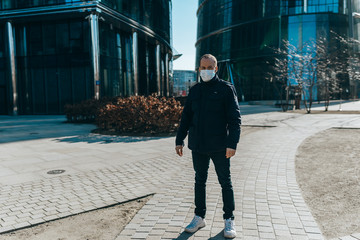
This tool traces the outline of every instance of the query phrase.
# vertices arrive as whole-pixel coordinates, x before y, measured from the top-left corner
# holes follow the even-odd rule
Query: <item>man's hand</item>
[[[181,145],[177,145],[175,148],[176,152],[180,157],[183,156],[183,146]]]
[[[227,148],[226,149],[226,158],[230,158],[234,156],[236,152],[236,150],[235,149]]]

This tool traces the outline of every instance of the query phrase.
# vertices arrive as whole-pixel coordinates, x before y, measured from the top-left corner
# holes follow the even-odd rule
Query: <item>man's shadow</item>
[[[194,235],[194,233],[188,233],[184,231],[185,232],[182,232],[177,238],[171,239],[174,240],[186,240],[190,238],[190,237]],[[223,230],[220,232],[215,236],[208,239],[209,240],[223,240],[225,239],[223,233],[224,235]]]
[[[194,233],[188,233],[184,231],[176,238],[172,239],[173,240],[185,240],[189,239],[193,234],[194,236]]]
[[[224,236],[224,231],[223,230],[221,231],[215,236],[208,239],[209,240],[222,240],[226,239]]]

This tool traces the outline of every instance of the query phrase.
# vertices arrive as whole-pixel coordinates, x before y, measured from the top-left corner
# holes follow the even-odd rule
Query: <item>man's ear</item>
[[[215,74],[218,70],[218,66],[216,66],[215,69]]]

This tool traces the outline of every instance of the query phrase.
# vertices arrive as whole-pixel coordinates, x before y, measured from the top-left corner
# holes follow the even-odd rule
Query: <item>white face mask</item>
[[[203,81],[206,82],[210,81],[215,75],[215,70],[201,70],[200,73],[200,75]]]

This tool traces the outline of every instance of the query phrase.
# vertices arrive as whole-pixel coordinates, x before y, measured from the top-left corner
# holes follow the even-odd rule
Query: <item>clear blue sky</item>
[[[173,32],[173,46],[180,54],[184,54],[181,57],[173,62],[173,70],[195,70],[195,58],[196,52],[195,47],[197,28],[197,21],[196,12],[198,4],[198,0],[172,0],[172,18],[173,24],[172,28]]]

